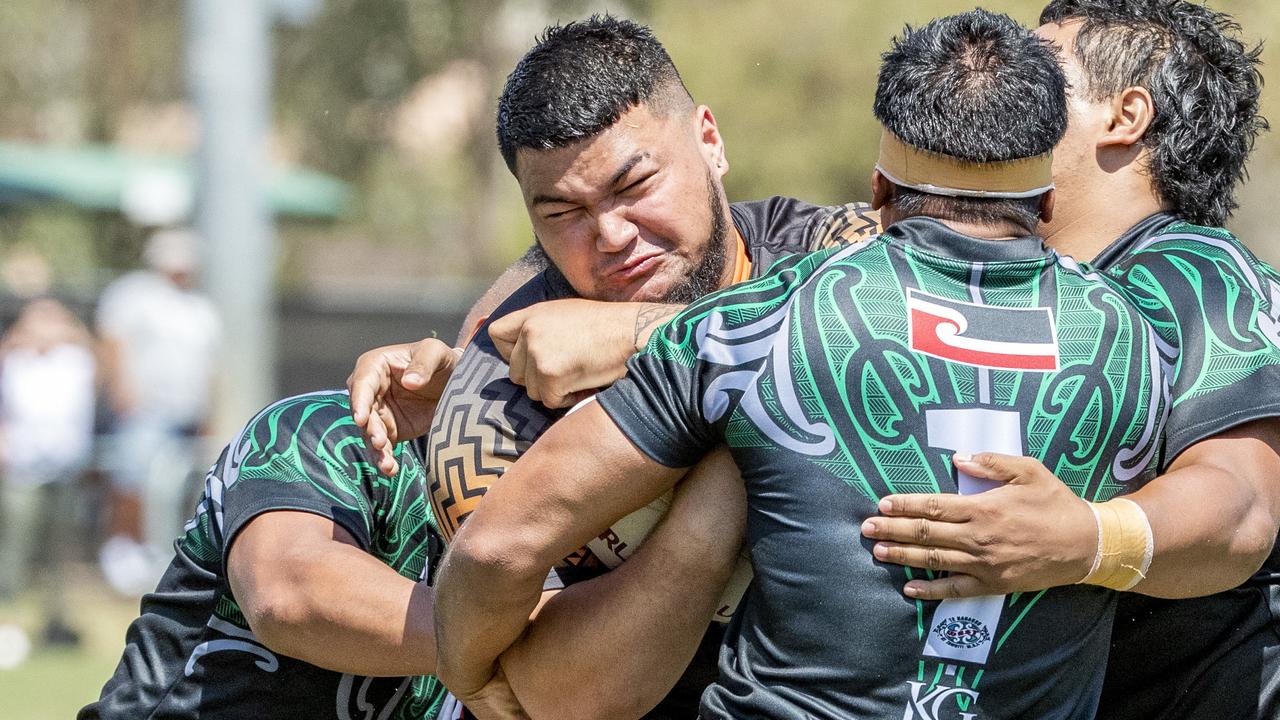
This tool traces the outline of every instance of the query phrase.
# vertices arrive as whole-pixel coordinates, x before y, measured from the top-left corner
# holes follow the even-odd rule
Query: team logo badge
[[[942,642],[954,648],[963,649],[969,649],[976,648],[990,641],[991,635],[986,624],[974,618],[966,616],[955,616],[944,619],[935,626],[932,631]]]
[[[1011,308],[957,301],[908,289],[910,349],[944,359],[975,366],[1002,369],[1032,371],[1053,371],[1058,369],[1059,355],[1054,318],[1050,308]]]

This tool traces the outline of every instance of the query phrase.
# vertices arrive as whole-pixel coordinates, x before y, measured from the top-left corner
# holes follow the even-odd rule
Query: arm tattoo
[[[646,341],[653,328],[666,321],[683,310],[685,306],[669,304],[645,303],[639,310],[636,317],[633,345],[638,353],[642,348],[642,335]]]

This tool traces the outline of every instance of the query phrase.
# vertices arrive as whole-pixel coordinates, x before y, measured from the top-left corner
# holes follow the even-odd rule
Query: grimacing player
[[[883,57],[874,110],[884,129],[872,196],[889,228],[878,238],[778,262],[767,275],[696,301],[662,328],[628,365],[628,374],[581,409],[554,424],[489,490],[458,531],[439,568],[436,615],[440,676],[464,702],[486,686],[509,646],[520,646],[547,567],[619,518],[668,489],[703,455],[724,443],[741,471],[748,498],[747,537],[756,576],[724,638],[717,678],[698,708],[702,718],[986,717],[1091,718],[1099,695],[1116,594],[1099,587],[1136,580],[1151,541],[1139,506],[1113,496],[1154,476],[1164,411],[1164,383],[1154,333],[1138,312],[1096,274],[1045,248],[1033,228],[1052,214],[1051,151],[1066,128],[1065,80],[1051,46],[1007,17],[977,10],[908,29]],[[1120,541],[1084,585],[956,604],[905,600],[898,587],[913,571],[879,563],[853,537],[884,494],[957,488],[950,457],[990,443],[1073,469],[1072,490],[1095,501],[1105,542]],[[532,706],[513,683],[519,701],[536,717],[554,712],[554,702]],[[961,475],[960,492],[982,491]]]
[[[504,303],[466,349],[442,399],[427,445],[432,488],[446,540],[482,493],[562,413],[542,405],[543,396],[508,379],[522,370],[506,364],[495,346],[503,337],[496,329],[539,300],[579,297],[683,302],[760,273],[781,256],[850,240],[875,223],[860,216],[867,206],[820,207],[783,198],[729,205],[719,182],[728,167],[718,129],[708,108],[693,103],[669,57],[647,27],[605,16],[553,28],[517,64],[498,103],[499,146],[523,193],[540,246],[553,262]],[[652,716],[693,716],[700,694],[715,673],[715,655],[723,628],[707,628],[718,590],[696,600],[661,588],[723,583],[721,555],[681,544],[701,531],[738,535],[741,487],[725,455],[713,455],[702,467],[716,470],[729,485],[721,501],[739,498],[728,519],[704,518],[699,526],[665,529],[672,548],[659,552],[652,537],[645,543],[664,576],[653,581],[654,595],[626,593],[589,612],[580,603],[644,570],[634,557],[625,569],[547,603],[534,630],[567,650],[558,654],[555,675],[570,679],[575,671],[616,665],[643,668],[638,674],[618,673],[591,684],[561,683],[556,702],[585,717],[634,717],[664,698],[697,648],[700,658]],[[666,305],[608,304],[630,314],[620,332],[623,351],[614,353],[618,367],[634,349],[635,336],[672,313]],[[596,557],[586,551],[575,553],[546,580],[549,593],[601,572]],[[618,638],[607,623],[593,636],[589,614],[623,612],[634,618],[633,635]],[[508,667],[511,685],[531,682],[529,673]],[[679,657],[674,668],[653,658]],[[727,546],[722,557],[734,558],[737,548]],[[595,652],[570,652],[579,645]],[[570,637],[590,638],[575,645]]]

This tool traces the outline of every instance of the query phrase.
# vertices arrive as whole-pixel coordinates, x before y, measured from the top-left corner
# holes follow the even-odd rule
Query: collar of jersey
[[[1165,228],[1172,224],[1180,221],[1179,216],[1163,211],[1159,211],[1145,218],[1134,225],[1097,255],[1089,264],[1094,267],[1104,271],[1128,254],[1131,249],[1139,243],[1162,232]]]
[[[959,233],[938,220],[921,217],[911,217],[896,223],[885,230],[883,237],[915,250],[967,262],[1011,262],[1043,259],[1050,254],[1040,237],[1034,235],[1004,240],[992,240],[976,238]]]

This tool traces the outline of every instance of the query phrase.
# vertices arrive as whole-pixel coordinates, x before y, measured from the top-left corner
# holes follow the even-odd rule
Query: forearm
[[[633,340],[634,350],[638,352],[646,346],[654,331],[680,312],[685,309],[686,305],[648,303],[637,303],[634,335]]]
[[[435,664],[432,590],[424,583],[415,583],[359,548],[351,535],[328,518],[305,512],[279,511],[259,515],[234,536],[227,560],[227,576],[233,593],[256,637],[272,650],[335,671],[374,676],[434,674]]]
[[[467,694],[476,691],[495,673],[497,658],[524,632],[547,571],[557,561],[605,529],[609,524],[667,491],[685,471],[658,465],[633,447],[596,404],[592,404],[556,423],[488,492],[459,531],[442,564],[437,585],[436,628],[440,660],[438,675],[464,703]]]
[[[538,602],[545,571],[536,573],[534,564],[526,564],[522,570],[511,566],[500,556],[480,550],[470,541],[469,528],[464,528],[440,563],[435,609],[436,639],[440,661],[436,672],[453,693],[465,703],[469,695],[480,690],[494,675],[498,656],[512,644],[526,628],[528,619]]]
[[[244,608],[257,638],[274,651],[335,671],[371,676],[425,675],[436,673],[432,589],[423,582],[415,582],[402,576],[376,558],[350,545],[333,542],[322,557],[307,555],[290,558],[283,566],[293,568],[280,577],[275,602],[269,600]]]
[[[1170,472],[1127,497],[1141,505],[1151,523],[1154,542],[1153,560],[1145,578],[1132,591],[1157,597],[1176,598],[1203,596],[1236,587],[1257,571],[1270,552],[1276,539],[1277,523],[1268,497],[1244,478],[1212,466],[1190,465]]]
[[[672,509],[628,560],[603,576],[569,587],[546,604],[527,632],[500,658],[504,672],[522,706],[534,717],[551,716],[567,718],[638,717],[659,702],[684,672],[708,626],[740,551],[745,499],[740,478],[727,453],[714,455],[697,468],[678,490]],[[686,484],[701,481],[698,472],[728,472],[727,482],[696,495]]]

